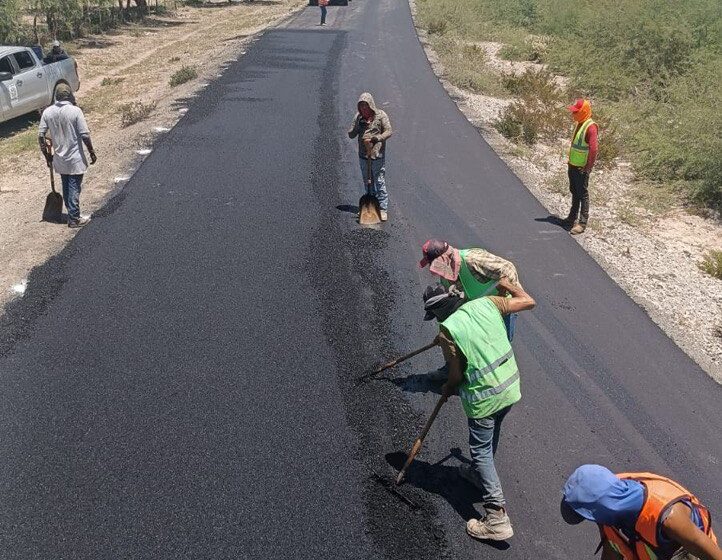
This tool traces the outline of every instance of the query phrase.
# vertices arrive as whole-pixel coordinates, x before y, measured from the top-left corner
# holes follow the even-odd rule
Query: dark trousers
[[[327,11],[327,10],[326,6],[322,6],[320,7],[321,11],[321,24],[324,25],[326,21]]]
[[[571,221],[578,221],[582,224],[586,224],[589,216],[589,197],[588,188],[589,174],[582,171],[583,169],[570,165],[568,167],[568,174],[572,199],[571,209],[567,219]]]

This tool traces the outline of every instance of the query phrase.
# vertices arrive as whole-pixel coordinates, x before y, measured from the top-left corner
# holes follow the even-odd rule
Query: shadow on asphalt
[[[454,458],[459,462],[471,463],[469,459],[465,458],[459,448],[452,448],[448,455],[435,463],[428,463],[417,458],[412,464],[406,474],[405,481],[401,486],[407,484],[423,491],[439,495],[448,502],[465,522],[471,519],[479,519],[482,515],[482,510],[477,509],[474,504],[481,501],[481,493],[477,488],[460,478],[457,472],[457,467],[443,464],[449,459]],[[407,457],[407,452],[396,452],[385,454],[386,462],[397,472],[401,470]],[[511,546],[505,541],[481,541],[485,544],[499,550],[507,550]]]
[[[563,223],[563,219],[559,216],[553,215],[548,215],[547,217],[541,218],[533,218],[537,222],[542,222],[551,224],[559,227],[567,231],[571,230],[571,226],[568,226]]]
[[[357,205],[353,205],[343,204],[344,205],[340,205],[336,206],[336,209],[340,211],[354,214],[358,214],[359,209]]]
[[[393,383],[406,392],[417,393],[430,393],[441,394],[441,388],[443,384],[441,381],[435,382],[428,380],[428,374],[414,374],[403,377],[381,377],[377,380],[386,381]]]

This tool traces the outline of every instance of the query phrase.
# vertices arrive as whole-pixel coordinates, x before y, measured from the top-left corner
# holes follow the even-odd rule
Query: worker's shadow
[[[380,381],[385,381],[393,383],[406,392],[419,393],[430,393],[441,394],[442,381],[430,381],[428,374],[413,374],[403,377],[382,377],[377,379]]]
[[[463,456],[459,448],[452,448],[447,456],[434,463],[429,463],[417,458],[408,469],[403,484],[408,484],[424,491],[439,495],[447,501],[464,521],[482,518],[483,508],[481,511],[475,507],[475,503],[480,503],[482,499],[480,490],[460,477],[456,466],[447,465],[443,464],[450,459],[455,458],[460,462],[470,463],[469,459]],[[385,457],[390,466],[397,471],[401,470],[407,457],[407,453],[401,452],[387,453]],[[505,541],[497,541],[485,540],[484,543],[500,550],[507,550],[511,546]]]
[[[355,205],[343,204],[342,205],[338,205],[337,204],[336,209],[340,211],[349,213],[354,214],[358,214],[359,210],[359,207]]]
[[[564,222],[562,217],[555,215],[548,215],[547,217],[539,218],[533,218],[537,222],[542,222],[551,224],[559,227],[565,230],[570,230],[572,226]]]

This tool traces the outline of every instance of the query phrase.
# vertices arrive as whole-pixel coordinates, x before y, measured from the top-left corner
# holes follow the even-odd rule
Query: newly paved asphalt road
[[[31,274],[27,295],[8,310],[3,321],[0,364],[0,557],[9,559],[386,558],[458,558],[569,559],[590,556],[596,544],[594,527],[564,527],[557,514],[560,485],[577,464],[597,461],[614,469],[662,471],[688,485],[716,512],[722,511],[720,388],[689,360],[566,233],[538,220],[547,213],[468,124],[433,75],[415,37],[407,4],[394,0],[354,0],[348,8],[331,8],[328,28],[317,28],[318,9],[310,8],[283,27],[266,33],[189,107],[189,112],[155,149],[126,188],[61,255]],[[520,319],[515,347],[522,372],[524,397],[506,420],[498,462],[517,535],[505,546],[490,547],[467,538],[462,525],[478,509],[478,495],[455,477],[454,466],[467,455],[465,421],[457,400],[445,406],[403,491],[420,507],[412,510],[373,479],[389,475],[435,403],[437,389],[419,375],[440,362],[440,355],[421,356],[381,380],[356,387],[354,380],[376,362],[427,342],[435,327],[421,322],[420,293],[431,278],[417,267],[420,243],[433,235],[463,246],[484,246],[515,261],[538,307]],[[351,213],[361,190],[355,147],[344,135],[360,92],[371,90],[396,127],[387,158],[392,220],[380,229],[358,229]]]

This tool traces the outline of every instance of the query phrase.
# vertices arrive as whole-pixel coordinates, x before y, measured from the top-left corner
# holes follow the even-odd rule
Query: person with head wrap
[[[560,508],[562,517],[568,524],[577,524],[586,519],[598,524],[601,536],[602,560],[722,560],[722,551],[717,544],[716,536],[712,530],[710,513],[697,497],[676,482],[666,477],[645,472],[614,474],[607,468],[599,465],[585,464],[576,469],[565,483]]]
[[[53,40],[51,51],[43,58],[43,63],[49,64],[70,58],[66,52],[62,47],[58,40]]]
[[[71,88],[65,84],[60,84],[56,87],[55,103],[43,111],[39,127],[39,145],[48,165],[61,175],[63,194],[68,216],[68,228],[78,228],[86,224],[91,218],[81,216],[79,199],[83,177],[88,165],[83,147],[84,143],[90,156],[90,163],[94,164],[97,159],[90,136],[89,130],[82,110],[73,103],[74,99]],[[50,139],[46,138],[49,132]],[[52,144],[52,152],[49,145]]]
[[[576,123],[569,152],[568,165],[568,174],[572,199],[571,208],[567,218],[561,221],[564,226],[571,228],[570,233],[575,236],[585,231],[589,216],[589,196],[588,189],[589,177],[596,160],[598,149],[598,126],[591,118],[592,112],[589,100],[583,99],[577,99],[575,103],[568,107],[573,119]]]
[[[442,388],[442,395],[446,398],[458,392],[464,411],[468,418],[470,452],[473,465],[462,464],[459,469],[460,476],[480,489],[486,514],[482,519],[470,519],[465,527],[469,535],[480,540],[505,540],[514,535],[508,514],[499,476],[494,463],[494,455],[498,446],[502,421],[516,402],[521,398],[519,374],[514,354],[501,316],[534,308],[536,302],[521,288],[502,276],[498,286],[512,297],[485,296],[466,302],[459,293],[441,285],[429,286],[424,293],[425,320],[436,319],[439,323],[439,334],[436,339],[449,366],[448,379]]]
[[[373,96],[367,92],[363,92],[359,98],[357,105],[357,111],[347,136],[352,139],[357,138],[359,159],[365,190],[369,180],[373,181],[369,192],[378,199],[382,221],[386,221],[388,217],[388,195],[385,174],[386,143],[393,133],[388,115],[376,105]],[[369,178],[369,158],[371,162],[370,168],[371,174]]]
[[[438,277],[441,283],[460,294],[466,301],[489,295],[504,295],[498,286],[500,279],[505,278],[514,286],[521,287],[515,265],[509,261],[480,248],[475,248],[459,250],[445,241],[437,239],[428,239],[422,247],[422,259],[418,265],[422,268],[428,266],[432,274]],[[517,313],[511,313],[503,316],[509,341],[512,342],[515,332]],[[445,365],[429,373],[431,379],[437,381],[445,380],[448,374],[448,366]]]

